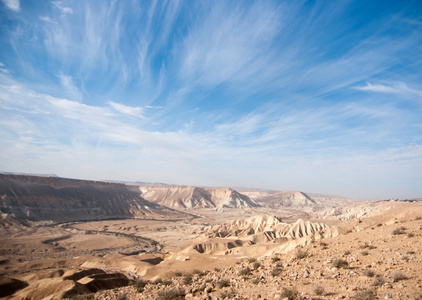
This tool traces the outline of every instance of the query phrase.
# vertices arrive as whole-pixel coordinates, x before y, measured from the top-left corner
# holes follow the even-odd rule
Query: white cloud
[[[48,16],[41,16],[38,18],[42,21],[53,24],[57,24],[57,22],[53,20]]]
[[[66,75],[61,72],[57,76],[60,80],[60,84],[70,98],[74,100],[81,101],[82,99],[82,94],[77,86],[74,84],[73,79],[71,76]]]
[[[51,3],[56,6],[62,13],[73,14],[73,9],[69,7],[66,7],[62,6],[62,3],[58,1],[53,2]]]
[[[411,97],[417,96],[418,98],[422,98],[422,91],[410,88],[404,83],[398,82],[400,83],[394,83],[389,85],[383,84],[376,84],[368,83],[364,86],[362,86],[356,87],[356,89],[364,91],[376,92],[381,93],[387,93],[396,94],[404,96]]]
[[[19,0],[2,0],[6,7],[10,9],[11,10],[18,12],[20,11],[20,4]]]
[[[129,115],[144,119],[145,118],[143,114],[144,114],[144,109],[141,107],[133,107],[111,101],[106,102],[114,109],[120,113]]]

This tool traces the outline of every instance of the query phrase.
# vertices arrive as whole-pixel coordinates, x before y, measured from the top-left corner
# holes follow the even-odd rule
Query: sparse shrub
[[[181,277],[183,275],[182,272],[178,271],[173,274],[177,277]]]
[[[370,254],[366,251],[362,251],[361,254],[362,256],[366,256]]]
[[[252,283],[256,285],[260,283],[260,279],[256,277],[256,279],[255,277],[252,281]]]
[[[182,282],[184,285],[188,285],[192,283],[193,279],[193,278],[192,274],[187,274],[183,277]]]
[[[280,268],[275,268],[271,271],[271,275],[274,277],[278,276],[282,273],[282,269]]]
[[[248,267],[246,267],[242,269],[238,272],[239,275],[244,276],[249,275],[251,271],[252,270]]]
[[[145,287],[148,283],[149,282],[141,279],[139,280],[137,280],[134,285],[135,289],[140,293],[142,293],[143,292]]]
[[[347,251],[344,252],[345,257],[346,256],[351,254],[351,252],[347,250]]]
[[[219,294],[220,298],[225,299],[231,299],[236,296],[236,293],[234,289],[232,287],[231,289],[225,290],[223,291]]]
[[[249,263],[253,263],[257,261],[255,258],[250,258],[248,259]]]
[[[321,241],[319,244],[323,247],[329,246],[328,245],[328,244],[324,242]]]
[[[307,257],[308,255],[308,251],[304,250],[303,250],[299,248],[300,249],[297,249],[296,253],[295,257],[296,255],[296,259],[302,259]]]
[[[422,218],[421,216],[418,216],[414,219],[417,220],[421,220]]]
[[[407,278],[402,272],[398,271],[394,271],[391,275],[391,278],[393,282],[398,282],[398,281],[407,279]]]
[[[413,251],[407,251],[406,255],[407,254],[412,255],[416,253]]]
[[[407,235],[409,238],[414,237],[414,233],[408,233],[408,235]]]
[[[381,227],[383,224],[379,223],[378,225],[377,223],[377,227]]]
[[[161,283],[161,285],[166,286],[168,286],[172,284],[174,282],[172,280],[168,279],[164,280],[162,280]]]
[[[180,288],[169,288],[171,289],[166,289],[159,292],[158,295],[158,299],[161,300],[177,300],[184,299],[186,294],[184,290]]]
[[[366,270],[362,273],[366,276],[369,277],[374,277],[375,275],[374,271],[372,270]]]
[[[198,269],[194,269],[193,272],[195,274],[201,277],[202,276],[206,275],[205,274],[204,272]]]
[[[335,259],[333,262],[333,266],[337,268],[344,268],[348,267],[348,262],[346,260],[340,259]]]
[[[372,286],[382,286],[385,282],[385,281],[381,275],[377,275],[372,283]]]
[[[313,290],[316,296],[317,295],[319,296],[324,294],[325,292],[324,287],[320,285],[316,285],[318,286],[315,286]]]
[[[392,233],[393,235],[397,235],[404,234],[406,229],[405,227],[402,227],[394,229]]]
[[[377,294],[376,290],[372,289],[366,289],[359,291],[355,293],[352,297],[352,299],[359,300],[370,300],[375,299],[377,298]]]
[[[281,293],[281,298],[287,298],[289,300],[293,300],[298,299],[298,292],[296,288],[283,288],[283,289]]]
[[[258,262],[254,262],[253,264],[253,268],[256,269],[257,269],[262,265]]]
[[[241,264],[241,262],[240,261],[236,261],[236,264]]]
[[[219,288],[227,287],[230,286],[230,280],[226,279],[222,279],[220,280],[216,283],[216,286]]]
[[[271,263],[276,263],[280,261],[280,258],[278,257],[272,257],[271,261],[273,262]]]
[[[222,270],[219,268],[215,267],[214,270],[215,272],[219,272]]]

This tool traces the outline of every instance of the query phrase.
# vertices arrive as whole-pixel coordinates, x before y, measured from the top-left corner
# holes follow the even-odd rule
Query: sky
[[[48,1],[0,0],[0,171],[45,174],[84,179],[159,182],[182,185],[251,187],[278,190],[296,190],[364,199],[422,198],[422,1],[345,1],[218,1],[136,1],[81,0]]]

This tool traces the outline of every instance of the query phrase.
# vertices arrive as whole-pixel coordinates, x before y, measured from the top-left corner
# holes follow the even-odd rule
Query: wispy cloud
[[[2,0],[2,1],[6,7],[13,11],[18,12],[20,11],[20,1],[18,0]]]
[[[408,183],[420,178],[421,159],[419,153],[422,140],[420,66],[422,62],[419,49],[422,42],[418,17],[409,8],[398,3],[384,7],[381,2],[357,7],[354,2],[294,2],[261,1],[255,2],[111,1],[73,1],[56,1],[27,10],[24,4],[17,14],[7,8],[2,23],[4,42],[0,67],[0,137],[2,141],[0,168],[7,169],[33,167],[33,172],[58,173],[54,168],[60,165],[64,175],[110,178],[123,174],[133,179],[204,185],[249,185],[273,188],[297,189],[345,194],[359,190],[371,190],[367,182],[377,182],[378,190],[394,181],[396,170],[406,173]],[[401,180],[401,191],[411,187]],[[374,4],[380,4],[379,11],[370,8]]]
[[[61,87],[65,90],[67,95],[72,99],[74,100],[81,101],[82,99],[82,94],[77,86],[74,84],[73,79],[71,76],[66,75],[61,72],[58,75],[59,80],[60,78],[60,83]]]
[[[379,93],[384,93],[395,94],[407,97],[417,97],[421,99],[422,99],[422,91],[410,88],[404,83],[398,82],[400,83],[394,83],[390,85],[382,84],[365,83],[367,84],[365,85],[356,87],[356,89],[363,91],[367,91]]]
[[[135,107],[127,106],[123,104],[110,101],[106,102],[113,108],[120,113],[144,119],[144,108],[140,107]]]
[[[69,7],[63,6],[63,4],[59,1],[53,1],[52,4],[58,8],[62,13],[71,14],[73,14],[73,9]]]

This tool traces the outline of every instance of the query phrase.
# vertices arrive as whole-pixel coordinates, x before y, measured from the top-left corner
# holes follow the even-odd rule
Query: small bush
[[[260,279],[258,278],[254,278],[252,281],[252,283],[256,285],[260,283]]]
[[[345,257],[346,256],[351,254],[351,252],[347,250],[347,251],[344,252]]]
[[[391,275],[391,278],[393,282],[398,282],[398,281],[407,279],[407,278],[402,272],[398,271],[394,271]]]
[[[281,293],[281,298],[287,298],[289,300],[293,300],[298,299],[298,290],[297,292],[296,288],[283,288],[282,292]]]
[[[362,256],[366,256],[370,254],[366,251],[362,251],[361,254]]]
[[[324,247],[328,246],[328,244],[324,242],[321,241],[319,244]]]
[[[219,268],[215,267],[214,270],[215,272],[219,272],[222,270]]]
[[[366,276],[369,277],[374,277],[375,275],[374,271],[372,270],[366,270],[362,273]]]
[[[148,283],[149,282],[141,279],[139,280],[137,280],[134,285],[135,289],[140,293],[142,293],[143,292],[145,287]]]
[[[413,251],[407,251],[406,255],[407,254],[412,255],[416,253]]]
[[[168,286],[172,284],[174,282],[172,280],[168,279],[164,280],[162,280],[160,284],[164,286]]]
[[[280,268],[276,268],[271,271],[271,275],[274,277],[278,276],[282,273],[282,269]]]
[[[161,300],[177,300],[184,299],[185,297],[185,292],[183,289],[179,288],[170,288],[172,289],[167,289],[159,292],[158,295],[158,299]]]
[[[177,277],[181,277],[183,275],[182,272],[180,272],[178,271],[173,274]]]
[[[335,259],[333,262],[333,266],[337,268],[344,268],[348,267],[348,262],[346,260],[340,259]]]
[[[380,227],[384,224],[379,223],[378,222],[377,227]]]
[[[249,263],[253,263],[257,261],[255,258],[250,258],[248,259]]]
[[[239,275],[244,276],[249,275],[251,271],[252,270],[248,267],[241,269],[238,273]]]
[[[378,247],[371,245],[369,245],[368,248],[370,250],[376,249]]]
[[[414,219],[417,220],[421,220],[422,218],[421,216],[418,216]]]
[[[231,289],[225,290],[223,291],[219,294],[220,298],[225,299],[231,299],[236,296],[236,293],[234,289],[232,287]]]
[[[317,285],[316,287],[315,285],[313,292],[314,290],[315,295],[322,296],[320,295],[324,295],[325,291],[323,286]]]
[[[184,285],[188,285],[192,283],[193,279],[193,278],[192,274],[187,274],[183,277],[182,282]]]
[[[372,286],[382,286],[385,282],[385,281],[381,275],[377,275],[372,283]]]
[[[220,280],[216,283],[216,286],[219,288],[227,287],[230,286],[230,280],[226,279],[222,279]]]
[[[262,265],[258,262],[254,262],[253,264],[253,268],[256,269],[257,269]]]
[[[377,294],[376,290],[372,289],[367,289],[356,292],[352,297],[352,299],[359,300],[370,300],[375,299],[377,298]]]
[[[405,227],[402,227],[394,229],[392,233],[393,235],[397,235],[404,234],[406,229]]]
[[[303,250],[301,249],[297,249],[296,254],[296,259],[302,259],[307,257],[308,255],[308,251]]]
[[[280,258],[278,257],[272,257],[271,261],[273,262],[271,263],[276,263],[280,261]]]
[[[414,233],[408,233],[408,235],[407,235],[409,238],[414,237]]]

